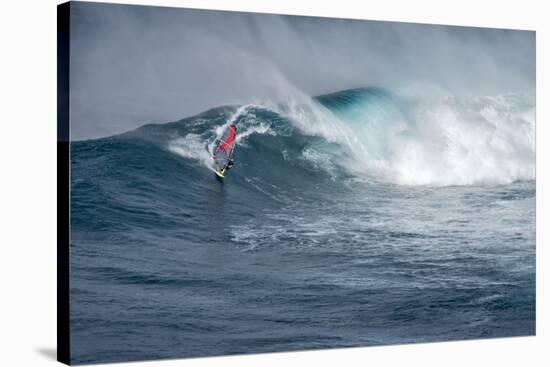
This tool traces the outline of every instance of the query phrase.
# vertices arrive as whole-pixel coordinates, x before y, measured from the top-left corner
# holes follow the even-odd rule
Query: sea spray
[[[402,97],[379,88],[364,88],[340,92],[311,99],[299,92],[287,94],[288,100],[261,104],[236,106],[222,119],[223,123],[211,126],[205,121],[201,134],[192,134],[170,140],[168,144],[170,150],[184,157],[196,159],[209,166],[208,153],[227,125],[236,122],[238,127],[237,152],[253,134],[266,143],[274,137],[283,134],[292,135],[297,139],[306,139],[301,150],[293,155],[298,159],[312,159],[312,167],[321,169],[318,158],[323,156],[324,168],[338,165],[350,175],[404,185],[432,185],[437,186],[487,184],[504,184],[520,180],[532,180],[535,176],[535,130],[534,97],[528,93],[509,93],[501,95],[470,98],[461,98],[446,94]],[[280,146],[287,160],[292,149]],[[264,157],[266,165],[274,157]]]

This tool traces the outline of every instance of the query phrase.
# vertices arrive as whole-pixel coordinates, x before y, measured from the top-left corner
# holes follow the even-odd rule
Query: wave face
[[[73,363],[84,363],[281,351],[525,335],[535,332],[535,193],[534,100],[528,93],[469,99],[437,94],[429,97],[365,87],[312,98],[294,91],[274,102],[219,107],[173,123],[150,125],[113,137],[71,143],[71,326]],[[210,152],[226,126],[235,121],[239,127],[234,167],[220,183],[212,172]]]
[[[533,96],[526,94],[509,94],[465,100],[446,95],[441,95],[422,99],[398,96],[380,88],[362,88],[325,95],[313,99],[297,98],[275,104],[238,106],[216,108],[198,116],[162,126],[146,126],[128,135],[150,140],[151,133],[158,138],[157,143],[168,150],[185,158],[200,161],[206,168],[211,168],[209,154],[213,143],[230,121],[236,121],[239,127],[239,143],[236,159],[243,164],[243,168],[256,170],[260,167],[273,167],[261,170],[266,175],[275,168],[290,171],[302,169],[313,170],[318,174],[353,176],[371,180],[404,185],[454,185],[505,184],[520,180],[533,180],[535,176],[535,113]]]

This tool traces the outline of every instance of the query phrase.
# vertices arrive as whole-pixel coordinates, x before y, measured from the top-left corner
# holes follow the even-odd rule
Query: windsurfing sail
[[[237,129],[235,124],[231,124],[226,131],[224,135],[214,150],[213,154],[213,158],[217,171],[223,175],[223,171],[224,172],[233,155],[233,153],[236,141],[236,131]]]

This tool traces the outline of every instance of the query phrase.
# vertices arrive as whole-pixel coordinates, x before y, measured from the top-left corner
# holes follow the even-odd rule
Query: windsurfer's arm
[[[234,164],[234,160],[232,159],[230,159],[227,164],[226,170],[227,168],[228,170],[232,168]]]

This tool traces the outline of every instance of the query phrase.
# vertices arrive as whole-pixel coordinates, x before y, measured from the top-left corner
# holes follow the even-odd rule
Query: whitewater
[[[535,334],[535,97],[533,91],[507,92],[497,95],[463,96],[428,88],[387,89],[378,87],[355,88],[313,97],[288,86],[275,99],[237,105],[216,106],[202,113],[166,124],[148,124],[120,135],[71,143],[71,329],[76,363],[220,355],[528,335]],[[238,125],[234,167],[222,182],[215,179],[211,162],[212,148],[231,122]]]
[[[199,158],[208,168],[213,141],[220,137],[225,127],[234,122],[240,122],[239,142],[243,143],[250,134],[277,135],[294,128],[294,133],[323,138],[323,143],[302,152],[303,158],[309,154],[312,163],[324,156],[326,166],[338,165],[352,175],[404,185],[438,185],[505,184],[520,180],[533,180],[535,176],[535,119],[534,98],[532,94],[508,94],[461,99],[445,94],[419,100],[410,96],[396,96],[380,88],[362,88],[321,96],[306,102],[297,101],[238,106],[223,125],[213,127],[215,134],[208,130],[199,135],[191,133],[169,143],[170,150],[187,158]],[[270,113],[277,114],[276,118],[271,118]]]

